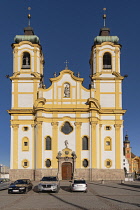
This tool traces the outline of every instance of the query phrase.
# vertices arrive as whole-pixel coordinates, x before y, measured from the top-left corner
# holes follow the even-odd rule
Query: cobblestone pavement
[[[81,209],[86,210],[90,209],[113,210],[118,210],[122,209],[127,210],[135,210],[140,209],[140,182],[137,181],[133,182],[126,182],[122,184],[118,182],[111,182],[107,181],[103,184],[100,182],[88,182],[88,193],[79,192],[75,192],[71,193],[69,189],[69,181],[61,181],[61,188],[59,193],[36,193],[36,188],[37,182],[33,182],[34,186],[34,190],[32,190],[26,194],[8,194],[6,190],[0,190],[0,209],[9,210],[9,209],[14,210],[35,210],[56,209],[60,210],[67,209],[65,210],[76,209]]]

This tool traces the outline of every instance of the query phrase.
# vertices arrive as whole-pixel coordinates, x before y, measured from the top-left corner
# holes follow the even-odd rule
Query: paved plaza
[[[59,193],[36,193],[37,187],[36,188],[37,182],[33,182],[35,188],[26,194],[8,194],[7,190],[0,190],[0,209],[9,210],[9,209],[14,210],[30,210],[35,209],[33,210],[58,209],[58,210],[65,209],[67,210],[72,209],[81,209],[85,210],[92,209],[118,210],[122,209],[131,210],[135,210],[140,209],[140,182],[136,181],[132,182],[124,182],[126,183],[105,181],[103,185],[101,182],[88,182],[88,193],[78,192],[70,192],[69,187],[70,182],[66,181],[61,181],[61,188]]]

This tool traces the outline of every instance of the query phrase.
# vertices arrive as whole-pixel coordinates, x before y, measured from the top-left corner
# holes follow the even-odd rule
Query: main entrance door
[[[64,162],[63,164],[62,162],[62,180],[71,180],[72,178],[72,163],[68,162]]]

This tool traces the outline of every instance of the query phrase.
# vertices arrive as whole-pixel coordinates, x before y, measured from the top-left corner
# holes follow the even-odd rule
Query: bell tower
[[[103,15],[104,23],[104,27],[100,29],[99,35],[94,38],[94,43],[91,50],[90,64],[91,74],[91,97],[93,97],[97,100],[100,107],[99,115],[96,118],[100,125],[99,132],[96,127],[96,133],[98,133],[100,137],[100,145],[98,139],[96,140],[96,144],[99,148],[101,156],[96,155],[97,161],[97,167],[104,168],[106,163],[107,167],[118,171],[114,171],[116,172],[121,171],[119,173],[123,175],[123,171],[121,172],[123,164],[122,162],[123,158],[123,115],[126,111],[122,109],[122,81],[124,78],[120,73],[120,54],[121,46],[119,43],[119,38],[116,36],[110,36],[110,29],[106,27],[106,14]],[[112,146],[108,149],[108,145]],[[98,160],[101,160],[99,165]],[[110,164],[108,160],[108,159],[110,159]],[[95,137],[93,138],[95,142]],[[105,139],[110,139],[109,141]]]
[[[25,28],[24,29],[24,35],[16,35],[15,39],[15,43],[12,44],[13,52],[13,76],[9,78],[12,80],[12,109],[14,108],[19,109],[23,109],[28,107],[29,108],[33,107],[34,102],[37,98],[37,90],[39,86],[39,85],[43,86],[43,72],[44,60],[42,50],[39,39],[34,33],[33,29],[29,26]]]
[[[20,170],[24,169],[24,175],[22,176],[26,176],[26,172],[32,180],[33,179],[35,166],[35,135],[34,137],[35,129],[35,123],[34,119],[35,119],[33,106],[35,101],[38,97],[38,87],[43,88],[44,86],[43,81],[43,77],[44,59],[42,51],[42,46],[41,48],[39,37],[34,34],[34,30],[30,25],[30,20],[31,16],[29,13],[28,18],[29,22],[28,26],[24,28],[24,35],[16,35],[14,41],[12,45],[13,53],[13,75],[9,78],[12,82],[12,102],[11,109],[8,111],[11,116],[11,146],[10,169],[10,176],[12,180],[16,179],[15,175],[19,174],[23,174]]]

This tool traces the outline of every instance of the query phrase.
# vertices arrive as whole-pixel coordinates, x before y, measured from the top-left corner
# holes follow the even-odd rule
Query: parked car
[[[38,192],[49,191],[58,193],[60,188],[60,184],[59,179],[55,176],[44,176],[40,181],[40,183],[38,185]]]
[[[87,184],[85,180],[81,179],[76,179],[72,181],[71,182],[70,188],[72,192],[75,191],[80,191],[87,192]]]
[[[7,189],[8,189],[9,186],[11,182],[10,183],[10,179],[6,178],[0,178],[0,190]]]
[[[139,181],[140,179],[140,174],[136,174],[136,177]]]
[[[29,180],[31,179],[20,179],[16,180],[13,184],[12,182],[8,189],[8,192],[9,194],[14,193],[26,193],[30,190],[32,189],[33,185],[31,181]]]

